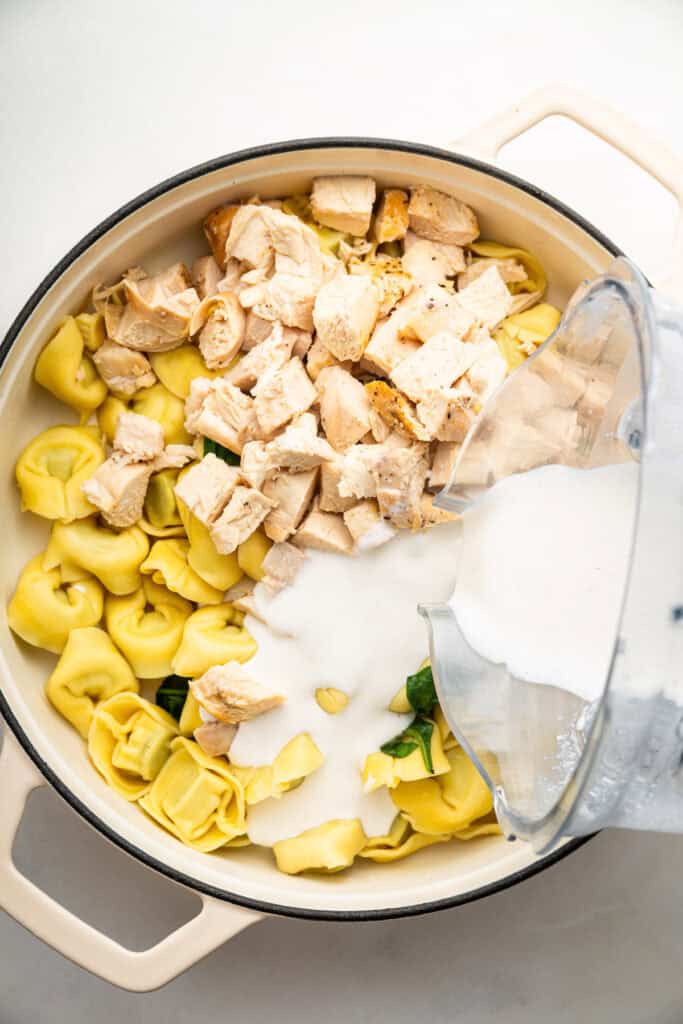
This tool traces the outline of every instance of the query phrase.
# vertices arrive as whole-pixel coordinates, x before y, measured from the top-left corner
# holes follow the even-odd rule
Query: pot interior
[[[606,241],[538,195],[483,169],[417,146],[363,143],[307,143],[229,158],[161,187],[81,247],[30,312],[6,355],[0,374],[0,406],[5,442],[0,449],[0,530],[7,541],[0,546],[0,577],[2,588],[0,642],[0,687],[17,726],[50,773],[61,781],[63,793],[102,830],[150,863],[191,884],[278,911],[367,914],[472,897],[482,890],[543,865],[527,847],[497,837],[438,845],[388,867],[361,862],[349,872],[327,877],[288,878],[276,870],[270,851],[249,848],[208,856],[187,849],[108,788],[89,763],[84,742],[47,702],[42,688],[54,664],[54,657],[23,644],[6,628],[5,609],[22,565],[45,547],[49,533],[46,521],[21,512],[12,470],[18,453],[31,438],[50,425],[75,422],[75,414],[31,381],[34,360],[62,317],[83,307],[93,283],[116,279],[124,269],[139,263],[152,272],[179,258],[189,262],[207,250],[200,226],[204,216],[219,204],[256,194],[266,198],[305,191],[315,175],[338,173],[372,174],[380,187],[424,183],[453,193],[476,209],[484,237],[530,249],[543,262],[550,282],[548,300],[562,307],[581,279],[603,273],[615,252]]]

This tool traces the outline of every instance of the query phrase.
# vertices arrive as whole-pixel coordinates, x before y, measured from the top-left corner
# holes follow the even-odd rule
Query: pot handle
[[[126,948],[81,920],[50,897],[20,873],[12,862],[12,848],[29,793],[47,783],[25,754],[10,730],[5,727],[0,762],[0,821],[0,907],[37,936],[67,958],[101,978],[129,991],[144,992],[161,987],[251,924],[261,919],[261,915],[234,906],[201,894],[202,908],[199,914],[151,948],[137,952]]]
[[[683,295],[683,161],[664,144],[624,115],[598,100],[570,87],[553,85],[535,91],[523,99],[465,135],[453,145],[459,151],[495,164],[501,148],[550,116],[558,115],[567,117],[629,158],[673,195],[678,205],[678,224],[670,270],[658,285],[680,299]]]

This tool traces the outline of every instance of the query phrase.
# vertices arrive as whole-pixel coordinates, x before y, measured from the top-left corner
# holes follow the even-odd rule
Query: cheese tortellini
[[[287,874],[298,874],[304,871],[316,871],[326,873],[335,873],[349,867],[366,844],[367,840],[359,819],[342,820],[331,821],[306,831],[295,837],[277,842],[273,845],[273,850],[279,870]]]
[[[141,389],[131,396],[125,398],[109,395],[97,411],[98,424],[106,439],[111,443],[114,437],[117,423],[120,413],[128,410],[155,420],[161,424],[166,444],[191,444],[192,438],[184,428],[184,402],[158,382],[152,387]]]
[[[318,747],[307,733],[302,733],[291,740],[279,753],[271,765],[252,767],[233,767],[233,771],[243,784],[247,805],[253,805],[269,798],[278,798],[284,793],[293,788],[322,765],[324,758]]]
[[[428,835],[456,834],[462,830],[468,828],[479,819],[489,815],[493,809],[493,798],[486,784],[462,748],[456,747],[446,754],[450,767],[449,772],[438,777],[402,783],[390,791],[391,799],[415,831]]]
[[[154,582],[163,584],[170,590],[188,600],[203,604],[217,604],[222,601],[223,593],[205,582],[190,565],[188,559],[190,547],[188,540],[176,538],[159,539],[154,543],[148,556],[141,566],[141,571],[152,576]]]
[[[92,515],[94,509],[82,491],[82,484],[93,475],[106,458],[96,428],[57,426],[46,430],[33,439],[23,450],[16,464],[16,478],[21,494],[22,508],[48,519],[59,520],[67,523]]]
[[[167,712],[132,692],[121,692],[100,703],[95,710],[88,734],[88,750],[94,765],[109,784],[127,800],[137,800],[147,792],[170,755],[170,744],[178,734],[177,723]]]
[[[245,802],[242,784],[225,759],[208,757],[197,743],[179,736],[171,744],[171,753],[149,790],[139,801],[141,807],[157,822],[189,846],[202,852],[214,851],[246,832]]]
[[[94,517],[69,524],[55,523],[43,560],[43,568],[47,570],[60,566],[64,579],[74,579],[85,570],[98,578],[109,592],[115,595],[127,595],[138,589],[141,584],[140,569],[150,547],[146,534],[136,526],[116,531],[100,525]]]
[[[172,673],[173,658],[180,644],[185,623],[192,611],[192,605],[183,598],[148,578],[144,578],[140,589],[127,596],[108,596],[105,602],[105,623],[111,638],[127,659],[139,679],[161,678]]]
[[[256,652],[256,644],[250,633],[243,625],[243,615],[230,604],[224,603],[198,609],[185,621],[182,640],[173,660],[173,673],[191,678],[197,678],[213,666],[224,664],[229,661],[247,662]]]
[[[208,529],[187,507],[182,500],[178,499],[177,506],[189,543],[187,558],[189,565],[202,580],[211,587],[221,592],[225,592],[241,579],[243,571],[239,564],[237,552],[226,555],[218,553]]]
[[[83,738],[87,738],[96,704],[123,691],[139,693],[139,684],[129,664],[116,648],[105,631],[96,627],[80,627],[72,630],[56,667],[46,683],[46,693],[53,706],[76,728]]]
[[[180,399],[185,400],[189,394],[192,381],[199,377],[205,377],[211,379],[223,374],[223,370],[210,370],[206,365],[196,345],[187,344],[168,351],[149,354],[152,367],[158,378],[168,391]]]
[[[185,532],[179,512],[174,489],[178,476],[178,469],[166,469],[151,476],[148,484],[144,507],[144,519],[140,521],[141,528],[147,533],[155,537],[183,536]]]
[[[444,752],[440,730],[436,727],[432,732],[430,743],[433,771],[429,771],[425,764],[421,750],[417,748],[405,757],[397,758],[378,751],[367,756],[363,769],[363,778],[367,792],[371,792],[381,787],[393,789],[402,782],[410,782],[442,775],[448,772],[451,767]]]
[[[65,581],[59,568],[47,570],[43,569],[43,555],[37,555],[23,569],[8,607],[7,615],[10,628],[26,642],[54,653],[61,653],[72,629],[96,625],[102,617],[104,597],[103,589],[97,580],[85,573],[75,580]]]
[[[237,550],[237,558],[240,569],[252,579],[258,582],[263,578],[264,573],[262,567],[262,563],[270,548],[272,543],[261,530],[256,530],[247,540],[240,544]]]
[[[91,414],[107,397],[107,387],[99,376],[89,355],[85,351],[84,337],[76,318],[69,316],[41,353],[36,363],[34,374],[36,381],[60,400],[83,414]]]
[[[371,860],[377,863],[389,863],[403,859],[428,846],[448,841],[453,837],[447,834],[441,835],[429,835],[413,832],[408,821],[399,814],[394,822],[390,831],[387,835],[378,837],[371,837],[364,848],[357,854],[362,858]]]

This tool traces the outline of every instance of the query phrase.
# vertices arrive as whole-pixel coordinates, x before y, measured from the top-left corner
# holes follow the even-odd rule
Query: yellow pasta
[[[184,402],[164,387],[160,382],[149,388],[141,389],[128,399],[109,395],[97,411],[97,418],[100,429],[109,442],[113,442],[118,416],[127,409],[155,420],[161,424],[166,444],[191,444],[192,438],[184,428]]]
[[[523,266],[527,273],[526,281],[508,282],[508,288],[513,295],[523,292],[528,293],[538,293],[539,300],[546,289],[547,279],[543,266],[535,256],[526,250],[508,246],[495,242],[478,240],[469,244],[468,248],[474,254],[484,258],[495,259],[514,259]]]
[[[330,873],[334,873],[349,867],[366,844],[366,837],[360,821],[356,819],[345,820],[341,819],[328,822],[315,828],[308,830],[293,838],[280,841],[274,844],[273,849],[278,869],[286,874],[297,874],[309,870]]]
[[[187,695],[179,721],[179,730],[181,735],[187,737],[193,737],[194,731],[205,723],[200,714],[200,706],[191,691],[189,689]]]
[[[141,566],[141,572],[152,576],[154,582],[165,585],[168,589],[191,601],[203,604],[219,604],[223,597],[223,592],[211,586],[202,579],[187,562],[190,548],[188,541],[177,538],[169,538],[155,541],[148,556]]]
[[[256,530],[248,539],[238,546],[237,553],[237,558],[240,569],[253,580],[260,581],[263,577],[262,563],[272,543],[265,535],[262,530]]]
[[[231,588],[243,575],[236,552],[226,555],[218,554],[207,527],[193,514],[181,500],[177,500],[178,510],[186,532],[189,543],[188,563],[195,573],[210,586],[223,593]]]
[[[378,751],[367,756],[362,773],[364,784],[367,791],[371,792],[383,786],[393,789],[402,782],[411,782],[448,773],[451,767],[444,752],[439,728],[433,728],[430,743],[433,772],[426,767],[422,752],[418,747],[405,757],[397,758]]]
[[[101,346],[105,339],[105,332],[104,317],[102,313],[97,312],[95,313],[84,313],[78,314],[75,318],[76,324],[81,334],[85,348],[91,352],[97,351]]]
[[[144,531],[158,535],[169,535],[164,531],[177,530],[181,535],[184,531],[177,504],[174,489],[178,476],[178,469],[167,469],[151,475],[144,504],[144,512],[148,528]]]
[[[546,302],[527,310],[505,318],[495,332],[494,337],[510,369],[514,369],[518,365],[553,333],[561,319],[561,311]]]
[[[292,739],[278,754],[271,765],[252,767],[232,767],[233,771],[243,784],[247,805],[255,804],[269,798],[277,798],[297,785],[306,777],[314,772],[322,765],[324,758],[319,749],[308,733],[302,733]]]
[[[87,738],[96,705],[122,691],[138,692],[139,684],[130,666],[115,646],[105,631],[96,627],[83,627],[72,630],[56,667],[46,684],[46,694],[53,705],[77,730],[83,738]]]
[[[439,835],[456,833],[471,826],[476,820],[489,814],[493,807],[493,799],[489,789],[463,750],[458,747],[446,753],[451,770],[438,778],[402,783],[390,791],[391,799],[416,831],[429,835]]]
[[[85,415],[92,412],[107,398],[106,384],[101,380],[89,355],[84,352],[84,339],[76,319],[70,315],[42,351],[36,363],[34,374],[36,381],[60,400]]]
[[[78,578],[84,570],[98,578],[107,590],[116,595],[130,594],[141,586],[140,568],[149,550],[149,542],[144,532],[137,527],[116,531],[100,525],[94,517],[69,524],[55,523],[43,560],[43,569],[50,570],[60,566],[64,580]]]
[[[210,370],[206,365],[196,345],[187,344],[166,352],[150,353],[149,357],[154,371],[161,382],[173,395],[184,400],[188,397],[192,381],[200,376],[212,379],[223,374],[224,370]]]
[[[147,793],[140,799],[139,804],[152,818],[187,845],[202,852],[211,852],[246,832],[244,795],[242,786],[225,759],[213,758],[203,753],[198,743],[179,736],[171,744],[171,754]]]
[[[37,555],[23,569],[7,610],[8,624],[15,633],[28,643],[55,653],[61,653],[71,631],[76,628],[96,625],[102,617],[104,595],[102,587],[93,577],[83,572],[82,578],[68,583],[64,581],[58,568],[47,571],[43,570],[43,555]]]
[[[357,854],[362,858],[371,860],[377,863],[389,863],[403,859],[428,846],[451,840],[452,835],[428,835],[412,832],[408,821],[399,814],[395,819],[390,831],[386,836],[372,837],[367,841],[366,846]]]
[[[94,765],[110,786],[131,802],[140,798],[149,788],[170,755],[170,744],[178,734],[177,724],[167,712],[134,693],[122,692],[97,705],[88,735],[88,751]]]
[[[321,709],[327,713],[333,715],[341,713],[347,707],[349,700],[348,695],[339,689],[332,687],[316,688],[315,694],[316,700]]]
[[[213,666],[232,661],[247,662],[256,652],[256,643],[247,629],[242,625],[243,615],[230,604],[222,603],[217,605],[197,609],[185,622],[182,639],[173,661],[173,672],[181,676],[196,678]]]
[[[92,476],[106,458],[96,429],[89,427],[58,426],[43,431],[24,448],[16,464],[16,478],[21,494],[22,508],[49,519],[57,519],[68,522],[91,515],[95,510],[82,492],[82,484]]]
[[[128,660],[138,678],[145,679],[163,677],[172,673],[172,661],[182,638],[184,624],[192,611],[191,603],[150,579],[144,578],[140,589],[131,595],[120,597],[109,595],[105,602],[105,624],[112,639]]]
[[[413,711],[407,696],[407,688],[405,683],[397,692],[389,705],[389,710],[395,713],[408,714]]]

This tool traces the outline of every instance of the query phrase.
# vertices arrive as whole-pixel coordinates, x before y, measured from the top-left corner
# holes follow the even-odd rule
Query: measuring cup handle
[[[678,223],[670,269],[656,285],[679,300],[683,300],[683,161],[663,143],[623,114],[591,96],[564,85],[551,85],[535,91],[465,135],[451,146],[459,151],[495,163],[502,147],[551,116],[567,117],[629,158],[673,195],[678,205]]]

